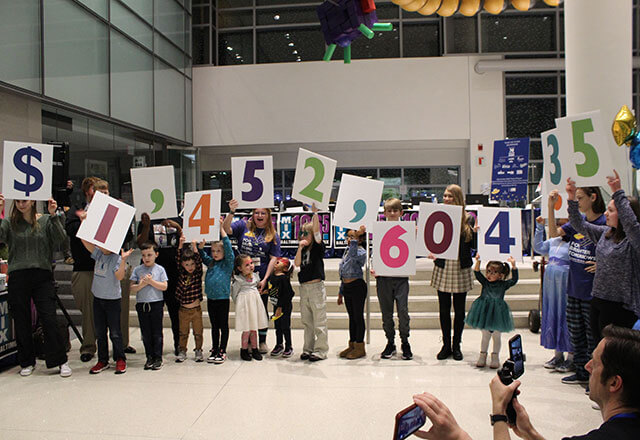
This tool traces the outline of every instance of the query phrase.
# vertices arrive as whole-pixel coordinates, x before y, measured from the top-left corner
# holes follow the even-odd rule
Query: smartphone
[[[520,377],[524,372],[524,357],[522,347],[522,342],[520,334],[517,334],[509,340],[509,346],[510,360],[512,360],[514,364],[514,368],[512,376],[514,380]]]
[[[422,409],[415,404],[414,404],[402,410],[396,415],[396,419],[393,440],[402,440],[407,438],[410,436],[424,425],[426,421],[426,416]]]

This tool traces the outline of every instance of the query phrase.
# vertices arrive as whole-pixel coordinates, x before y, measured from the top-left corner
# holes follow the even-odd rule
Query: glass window
[[[283,171],[281,170],[275,170],[273,171],[274,187],[281,187],[282,185],[283,180],[282,177]]]
[[[103,18],[108,20],[108,13],[107,0],[77,0],[95,12]]]
[[[402,195],[398,186],[387,186],[385,185],[383,189],[382,196],[382,201],[388,200],[388,199],[392,198],[396,198],[401,199]]]
[[[211,189],[231,189],[231,171],[227,170],[225,171],[212,171],[204,174],[208,175],[208,179],[209,181],[205,183],[204,187]]]
[[[218,12],[218,24],[217,22],[219,28],[242,27],[253,26],[253,10],[227,11],[222,10]]]
[[[506,99],[507,137],[512,138],[528,137],[539,138],[541,132],[551,129],[555,127],[555,118],[558,117],[557,112],[557,99]]]
[[[146,21],[150,24],[153,24],[153,0],[119,0],[126,5],[135,12]]]
[[[186,49],[186,43],[184,28],[184,9],[173,0],[155,0],[155,8],[154,12],[155,18],[155,28],[181,48]]]
[[[203,7],[195,7],[192,9],[193,25],[204,24],[209,24],[210,14],[210,10],[208,5]]]
[[[185,22],[184,28],[185,30],[185,43],[184,47],[185,51],[189,56],[191,55],[192,45],[191,36],[192,38],[192,22],[191,18],[188,14],[184,14]]]
[[[543,159],[542,150],[542,146],[541,141],[532,141],[534,140],[530,141],[530,147],[529,160],[541,160]]]
[[[38,93],[41,93],[40,42],[40,2],[36,0],[25,0],[18,2],[12,2],[10,7],[3,7],[0,16],[0,60],[0,80]]]
[[[218,59],[219,65],[252,64],[253,62],[252,32],[236,32],[234,33],[225,33],[219,35],[219,40]]]
[[[192,41],[193,48],[192,52],[193,56],[193,60],[192,61],[194,65],[205,64],[210,64],[209,54],[210,50],[209,45],[209,33],[210,29],[207,25],[207,27],[194,27],[193,30],[193,43]]]
[[[68,0],[48,0],[44,5],[45,35],[44,33],[45,87],[44,93],[49,96],[103,114],[108,114],[109,108],[108,43],[108,28],[96,18]]]
[[[295,170],[285,170],[284,173],[284,182],[285,182],[284,186],[287,187],[291,187],[293,186],[293,182],[295,175]]]
[[[318,27],[316,27],[302,29],[272,30],[259,30],[257,34],[257,63],[264,63],[306,61],[317,60],[321,60],[325,50],[325,43],[322,33]]]
[[[547,13],[525,14],[482,15],[482,42],[483,52],[516,52],[539,51],[556,51],[555,22],[555,13]]]
[[[132,123],[151,130],[153,129],[153,59],[151,55],[127,39],[116,31],[112,29],[111,34],[111,107],[112,117]]]
[[[397,19],[399,16],[399,6],[388,3],[386,4],[379,2],[376,5],[376,14],[379,20],[383,21],[390,19]],[[394,23],[394,27],[396,27],[398,23]]]
[[[302,23],[319,23],[319,21],[315,5],[314,7],[261,9],[256,10],[256,17],[257,25],[297,24]]]
[[[394,27],[394,31],[388,32],[376,32],[374,38],[370,40],[364,37],[356,39],[352,44],[352,59],[358,59],[381,58],[396,58],[400,56],[399,37],[399,33]]]
[[[285,4],[302,4],[306,3],[315,4],[319,4],[318,0],[256,0],[256,5],[259,6],[280,5]]]
[[[403,24],[403,57],[419,57],[440,56],[440,35],[438,22],[431,23],[407,23]],[[394,28],[394,32],[397,36],[397,30]]]
[[[184,76],[164,63],[156,59],[155,62],[155,83],[154,87],[155,131],[183,140],[185,139],[185,93]]]
[[[505,74],[505,94],[510,95],[528,95],[551,94],[558,94],[557,83],[557,76],[532,76],[534,77],[512,76]]]
[[[220,9],[233,8],[245,7],[249,7],[253,6],[253,0],[218,0],[218,8]]]
[[[406,197],[407,199],[416,198],[426,198],[427,200],[431,199],[436,198],[440,201],[442,201],[445,189],[444,187],[424,187],[409,187],[407,191]]]
[[[423,184],[431,182],[431,168],[404,168],[404,181],[403,183],[408,185],[415,184]]]
[[[459,175],[458,168],[452,167],[448,168],[442,167],[435,167],[430,169],[430,183],[435,184],[441,184],[446,185],[459,183]]]
[[[188,79],[185,82],[186,88],[185,92],[186,102],[186,141],[192,144],[193,136],[192,108],[192,81]]]
[[[114,126],[109,123],[93,119],[89,119],[88,132],[88,137],[89,149],[94,150],[101,150],[110,151],[114,150],[114,131],[113,133]]]
[[[111,0],[111,23],[117,27],[122,31],[141,43],[146,47],[151,50],[153,49],[153,36],[151,27],[149,26],[129,10],[123,6],[116,0]]]
[[[478,49],[477,34],[477,17],[463,17],[453,16],[445,19],[446,23],[447,53],[477,53]]]
[[[169,63],[184,73],[185,59],[184,53],[162,36],[158,32],[154,33],[155,47],[155,53]]]
[[[387,185],[401,185],[401,170],[398,168],[381,168],[379,171],[379,180],[381,180]]]

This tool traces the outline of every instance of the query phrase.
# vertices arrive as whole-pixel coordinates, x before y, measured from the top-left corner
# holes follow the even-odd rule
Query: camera
[[[525,356],[522,349],[522,343],[520,334],[518,334],[509,340],[509,351],[510,355],[509,359],[505,361],[502,367],[498,372],[498,375],[501,381],[505,385],[509,385],[524,373],[524,368]],[[516,414],[512,402],[515,394],[515,392],[507,406],[506,414],[509,424],[515,425],[516,421]]]

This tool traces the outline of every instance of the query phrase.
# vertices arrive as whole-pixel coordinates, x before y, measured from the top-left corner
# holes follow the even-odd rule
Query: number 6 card
[[[486,262],[491,260],[506,261],[509,256],[511,256],[518,261],[522,261],[522,241],[521,218],[521,210],[514,208],[489,208],[483,207],[478,209],[478,223],[479,227],[478,236],[478,253],[482,261]]]
[[[195,241],[200,242],[203,240],[208,241],[219,241],[220,231],[221,197],[221,190],[206,190],[208,191],[189,192],[185,193],[183,221],[183,232],[187,242]]]
[[[273,160],[272,156],[261,156],[257,157],[231,157],[232,185],[232,197],[239,203],[238,208],[266,208],[274,206]]]
[[[411,221],[386,221],[384,222],[375,222],[373,228],[373,267],[377,276],[405,276],[414,275],[416,271],[415,244],[415,222]]]

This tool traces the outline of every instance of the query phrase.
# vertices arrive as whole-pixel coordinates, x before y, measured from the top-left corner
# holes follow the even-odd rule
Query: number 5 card
[[[373,228],[373,267],[377,276],[405,276],[414,275],[416,271],[415,244],[415,222],[411,221],[390,221],[388,222],[375,222]]]
[[[384,182],[376,180],[359,177],[346,174],[342,174],[333,220],[333,224],[350,229],[358,229],[362,225],[370,229],[376,221],[384,184]]]
[[[258,157],[235,157],[231,158],[232,182],[232,197],[239,203],[238,208],[266,208],[274,206],[273,161],[272,156],[260,156]]]
[[[294,180],[292,191],[292,198],[304,203],[311,204],[315,203],[320,210],[328,210],[328,207],[337,161],[301,148],[300,147],[298,154]]]
[[[86,219],[82,223],[77,233],[77,237],[115,253],[119,253],[136,210],[135,208],[108,196],[100,192],[96,192],[89,206]]]
[[[206,190],[208,191],[188,192],[184,196],[183,232],[187,242],[195,241],[200,242],[203,240],[208,241],[219,241],[220,231],[221,197],[221,190]]]
[[[478,236],[478,253],[482,261],[486,262],[491,260],[506,261],[509,256],[511,256],[518,261],[522,261],[522,241],[521,218],[521,210],[516,208],[489,208],[483,207],[478,209],[478,223],[479,227]]]
[[[4,141],[3,161],[2,192],[6,199],[29,200],[47,200],[51,197],[53,160],[53,145]]]
[[[428,203],[421,202],[419,209],[418,230],[416,240],[417,245],[416,254],[422,256],[428,256],[431,254],[438,258],[454,260],[458,259],[462,214],[463,206]]]

